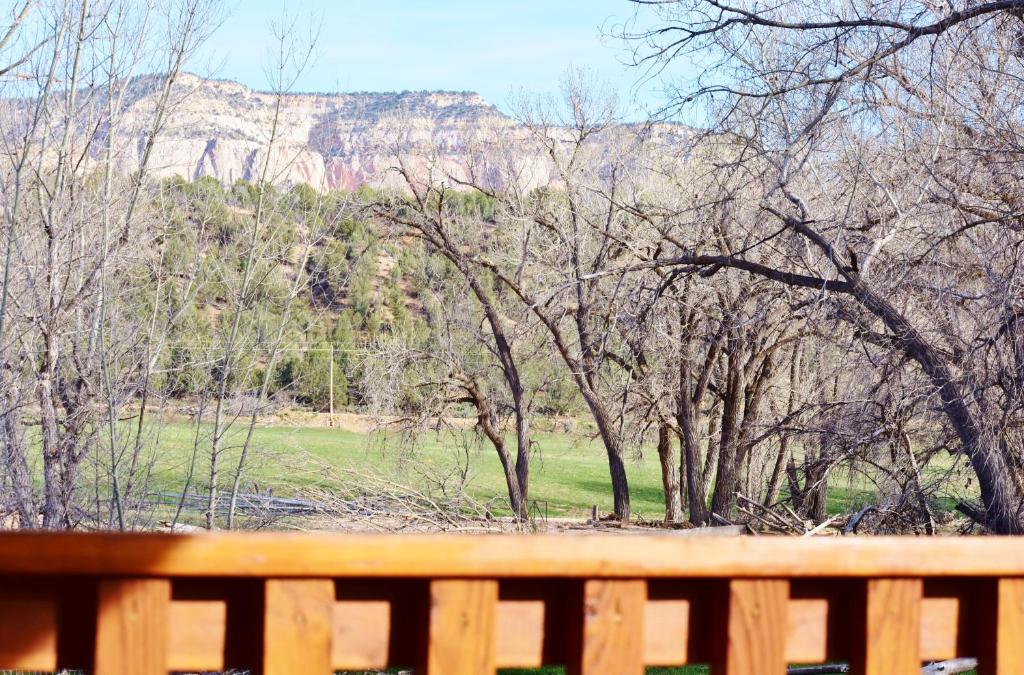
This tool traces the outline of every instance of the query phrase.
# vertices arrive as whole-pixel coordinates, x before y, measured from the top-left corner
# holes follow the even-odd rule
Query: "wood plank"
[[[724,675],[784,675],[786,671],[785,655],[788,627],[789,581],[777,579],[771,580],[760,579],[756,580],[733,580],[728,583],[728,603],[725,636],[718,637],[725,640],[724,650],[720,648],[712,667],[714,673]]]
[[[53,671],[57,669],[57,603],[55,598],[39,594],[25,595],[2,588],[0,592],[0,666],[16,670],[36,670]]]
[[[1024,577],[1024,537],[808,538],[687,538],[639,535],[625,539],[614,535],[574,535],[570,544],[566,535],[517,535],[487,536],[278,533],[161,534],[131,533],[47,533],[0,533],[0,574],[31,575],[73,574],[102,576],[311,578],[315,577],[468,578],[686,578],[891,577]]]
[[[171,587],[168,579],[104,579],[99,583],[98,592],[94,671],[94,675],[166,675],[168,668],[168,625]]]
[[[496,621],[498,598],[498,582],[493,580],[438,580],[430,583],[430,602],[429,637],[425,671],[427,675],[493,675],[496,671]]]
[[[498,605],[496,660],[499,668],[530,668],[543,666],[544,606],[542,601],[502,601]],[[688,636],[691,602],[687,599],[647,600],[644,610],[644,663],[649,666],[674,666],[689,663]],[[828,600],[824,598],[790,599],[788,604],[785,656],[786,663],[818,663],[828,661],[827,644]],[[957,641],[959,600],[955,598],[924,598],[922,602],[921,641],[921,659],[926,660],[943,660],[957,657]],[[386,625],[370,603],[353,603],[348,611],[355,617],[363,617],[359,632],[362,637],[349,639],[352,649],[361,648],[374,656],[360,659],[335,660],[335,667],[341,669],[344,663],[350,669],[383,667],[387,651],[386,637],[382,637]],[[336,641],[339,636],[336,619]],[[365,612],[359,605],[368,607]]]
[[[592,579],[584,582],[583,598],[582,642],[579,654],[568,664],[567,673],[571,675],[603,675],[613,673],[617,675],[642,675],[644,671],[644,654],[645,632],[644,626],[647,585],[644,580],[618,580]]]
[[[994,664],[980,663],[979,672],[988,675],[1019,675],[1024,672],[1024,579],[1016,578],[999,579],[997,586],[997,617]]]
[[[496,633],[496,664],[498,668],[536,668],[543,665],[545,630],[545,603],[541,600],[500,600],[497,606]]]
[[[958,597],[924,597],[921,602],[920,657],[923,661],[939,661],[952,659],[966,654],[958,653],[961,603]]]
[[[789,600],[786,620],[787,632],[785,644],[785,661],[789,663],[822,663],[828,660],[827,649],[827,634],[829,603],[825,598],[793,598]]]
[[[290,675],[296,673],[312,675],[329,675],[333,672],[331,660],[335,587],[333,581],[320,579],[269,579],[265,582],[263,652],[262,675]]]
[[[691,614],[691,602],[687,599],[649,599],[645,605],[644,622],[644,664],[652,666],[676,666],[688,663],[689,629]]]
[[[334,605],[333,614],[332,667],[336,670],[383,670],[388,665],[389,645],[391,626],[392,603],[388,600],[374,599],[337,601]]]
[[[355,601],[336,605],[335,621],[334,668],[339,669],[382,669],[387,661],[388,604],[384,602]],[[544,621],[544,602],[539,600],[500,600],[497,611],[496,663],[498,668],[533,668],[543,665]],[[649,666],[676,666],[689,663],[688,638],[691,603],[688,599],[649,599],[644,606],[644,663]],[[787,663],[818,663],[827,661],[827,627],[829,606],[826,598],[791,598],[788,603],[785,659]],[[924,598],[922,602],[921,657],[927,661],[954,658],[957,654],[958,598]]]
[[[829,603],[826,598],[801,598],[789,600],[788,623],[785,654],[787,663],[822,663],[829,659],[827,634]],[[955,597],[924,597],[921,606],[920,655],[923,660],[944,660],[958,657],[960,599]]]
[[[224,662],[227,619],[227,603],[223,600],[198,600],[180,601],[172,600],[169,609],[168,650],[168,668],[173,671],[199,672],[224,670]]]
[[[923,585],[921,579],[870,579],[866,585],[866,601],[865,624],[859,628],[864,631],[864,641],[862,653],[855,656],[853,671],[871,675],[919,675],[921,666],[920,646]]]

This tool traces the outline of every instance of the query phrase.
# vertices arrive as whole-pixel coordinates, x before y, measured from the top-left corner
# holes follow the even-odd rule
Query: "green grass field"
[[[470,432],[421,435],[413,450],[395,435],[368,435],[330,428],[280,425],[257,427],[245,480],[246,491],[257,484],[262,492],[271,487],[277,495],[290,495],[310,487],[331,488],[340,479],[332,471],[346,469],[391,479],[401,484],[419,488],[426,483],[425,474],[442,474],[464,464],[468,467],[466,486],[469,495],[482,503],[505,495],[504,478],[496,455],[489,445],[478,443]],[[535,453],[531,461],[530,498],[551,516],[584,516],[594,504],[605,514],[612,510],[609,475],[603,446],[585,433],[535,433]],[[196,431],[194,424],[172,421],[160,429],[151,490],[179,491],[191,457]],[[663,517],[663,500],[658,460],[652,448],[644,456],[631,458],[628,467],[633,516],[657,521]],[[874,494],[869,480],[838,470],[831,477],[829,511],[833,513],[847,512],[873,500]],[[244,433],[244,425],[240,424],[225,438],[220,485],[229,486]],[[208,482],[209,424],[201,427],[193,490],[204,490]],[[927,475],[937,475],[950,469],[950,461],[928,468]]]
[[[419,488],[424,472],[444,473],[468,460],[467,491],[480,502],[505,494],[505,482],[497,456],[488,445],[471,447],[466,454],[452,434],[429,434],[420,438],[413,451],[396,436],[368,435],[328,428],[268,426],[257,428],[246,483],[273,488],[276,494],[286,494],[309,486],[330,487],[332,483],[325,470],[327,466],[394,478],[398,482]],[[531,499],[546,502],[549,515],[584,515],[595,504],[605,513],[612,509],[608,470],[604,452],[600,444],[581,435],[560,433],[535,434],[536,450],[531,462]],[[195,426],[184,423],[171,423],[162,429],[152,487],[157,490],[179,490],[192,453]],[[647,456],[629,463],[630,488],[633,511],[637,516],[652,519],[662,518],[663,502],[657,456]],[[241,428],[230,433],[222,466],[233,471],[243,433]],[[203,455],[210,443],[200,446],[196,478],[201,486],[207,485],[208,458]],[[203,425],[200,434],[209,433],[208,425]]]

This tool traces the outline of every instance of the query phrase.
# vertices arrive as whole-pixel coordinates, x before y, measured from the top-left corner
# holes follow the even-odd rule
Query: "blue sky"
[[[658,84],[636,85],[641,73],[623,64],[630,58],[620,42],[602,37],[602,27],[610,29],[633,16],[633,5],[626,0],[305,0],[286,2],[279,0],[228,0],[229,15],[193,64],[215,76],[236,80],[255,88],[266,88],[265,65],[272,21],[280,19],[285,8],[307,31],[311,16],[320,27],[318,58],[297,85],[301,91],[380,91],[436,89],[475,91],[503,109],[513,91],[521,89],[536,93],[555,92],[564,73],[571,67],[586,67],[617,91],[631,116],[640,117],[644,108],[657,108],[662,101]]]

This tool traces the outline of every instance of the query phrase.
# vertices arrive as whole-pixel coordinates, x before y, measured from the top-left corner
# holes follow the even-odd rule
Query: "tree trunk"
[[[510,506],[517,520],[522,521],[528,519],[528,506],[519,475],[520,465],[513,465],[502,433],[485,391],[474,378],[464,373],[456,373],[455,376],[468,396],[467,402],[471,402],[477,410],[477,423],[480,429],[492,444],[501,463],[506,482]],[[517,419],[517,439],[526,433]],[[523,450],[520,444],[518,455],[522,454]]]
[[[528,419],[522,407],[521,394],[515,402],[515,417],[517,448],[515,471],[519,493],[523,506],[523,517],[528,517],[529,501],[529,467],[530,437]]]
[[[684,390],[681,394],[678,406],[677,421],[680,430],[681,460],[681,472],[684,477],[688,500],[689,520],[695,525],[704,525],[708,522],[707,499],[700,465],[700,439],[696,413],[697,405],[689,399],[688,391]]]
[[[982,500],[986,510],[988,526],[995,532],[1003,534],[1019,534],[1024,532],[1020,510],[1024,496],[1013,478],[1010,465],[1000,448],[998,440],[983,432],[969,407],[945,360],[893,305],[867,287],[860,279],[856,277],[850,284],[853,296],[885,323],[905,352],[919,364],[938,391],[944,412],[958,435],[978,479]]]
[[[781,491],[782,479],[785,473],[785,467],[789,457],[789,439],[787,434],[783,434],[781,438],[778,450],[763,501],[764,507],[770,507],[777,502]]]
[[[703,494],[706,496],[711,494],[718,464],[721,445],[716,439],[720,439],[718,427],[720,417],[716,410],[717,402],[711,408],[707,416],[707,452],[702,469],[701,476]]]
[[[739,423],[742,415],[745,386],[743,369],[738,348],[730,349],[727,361],[727,384],[722,414],[718,468],[711,508],[712,512],[728,519],[731,518],[739,482],[739,476],[737,463],[738,457]]]
[[[40,409],[40,430],[43,459],[44,481],[43,528],[60,528],[63,487],[61,483],[62,474],[61,459],[61,452],[53,377],[56,368],[53,341],[46,336],[47,348],[43,355],[43,363],[38,374],[37,392]]]
[[[674,459],[671,429],[667,424],[661,423],[658,430],[658,452],[661,468],[665,506],[665,522],[674,523],[682,520],[682,513],[679,476]]]
[[[33,498],[30,474],[27,462],[24,428],[21,418],[20,403],[20,388],[13,378],[3,371],[0,375],[0,388],[3,392],[3,404],[5,411],[0,422],[3,430],[5,467],[11,484],[11,497],[15,511],[18,515],[20,528],[30,529],[37,527],[37,513]]]
[[[519,481],[515,471],[516,467],[512,466],[511,459],[503,443],[499,446],[495,446],[503,471],[505,477],[510,504],[512,510],[515,518],[519,521],[525,521],[528,517],[528,510],[527,503],[521,491]]]
[[[804,472],[805,478],[802,502],[802,511],[810,519],[816,523],[824,521],[827,515],[829,461],[824,448],[817,455],[809,452],[805,462],[805,468]]]
[[[764,500],[764,506],[769,507],[777,502],[780,494],[783,476],[790,457],[790,436],[784,429],[780,435],[779,448]],[[790,421],[796,410],[796,393],[801,383],[801,365],[803,354],[803,342],[799,340],[793,350],[790,366],[789,391],[786,413],[786,420]]]
[[[505,330],[505,325],[489,294],[471,271],[471,267],[453,250],[449,250],[449,256],[463,273],[482,308],[495,341],[495,349],[501,364],[501,369],[512,399],[515,419],[517,450],[514,477],[506,472],[506,480],[509,485],[509,495],[512,500],[513,482],[519,505],[518,510],[513,504],[513,509],[521,521],[528,517],[529,499],[529,463],[530,439],[528,414],[525,400],[525,392],[511,345]],[[507,457],[502,459],[503,465],[507,461]]]
[[[929,535],[935,535],[935,521],[926,495],[922,485],[920,471],[910,437],[905,431],[901,430],[899,444],[904,448],[907,459],[906,471],[907,475],[907,487],[912,490],[916,499],[924,521],[925,533]]]
[[[621,444],[612,422],[609,416],[595,393],[585,386],[581,390],[595,420],[606,451],[609,467],[613,496],[614,513],[617,519],[623,522],[628,522],[630,518],[630,499],[627,476]]]
[[[789,499],[795,510],[799,511],[803,509],[804,497],[804,492],[799,480],[799,476],[794,458],[790,455],[787,462],[785,471],[789,490]]]

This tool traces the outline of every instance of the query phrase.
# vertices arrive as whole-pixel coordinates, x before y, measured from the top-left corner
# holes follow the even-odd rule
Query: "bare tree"
[[[253,216],[248,221],[243,268],[236,282],[228,319],[221,341],[222,354],[216,370],[215,394],[209,457],[209,480],[207,498],[206,527],[214,528],[219,497],[221,461],[225,440],[233,425],[233,416],[227,409],[230,400],[238,391],[250,388],[253,361],[243,357],[253,351],[255,341],[260,341],[257,319],[264,286],[282,260],[288,259],[288,253],[278,249],[290,246],[274,230],[273,210],[276,206],[268,196],[279,175],[294,158],[283,156],[278,150],[283,101],[312,59],[316,44],[315,31],[308,37],[298,35],[296,22],[286,15],[272,26],[274,50],[267,66],[274,106],[254,185],[256,192]],[[232,483],[228,516],[229,529],[233,524],[237,497],[261,403],[266,395],[294,300],[306,287],[306,268],[315,244],[324,234],[322,227],[316,228],[316,218],[310,218],[300,257],[300,264],[287,293],[280,325],[270,344],[268,363],[257,386],[256,400],[251,403],[249,422]]]
[[[150,155],[173,101],[174,87],[185,63],[211,27],[213,6],[201,0],[185,0],[154,7],[139,7],[117,2],[75,2],[40,5],[37,19],[28,25],[42,36],[19,67],[18,98],[7,98],[5,113],[16,121],[4,131],[6,165],[3,191],[7,237],[4,293],[0,305],[3,372],[9,377],[30,377],[40,415],[43,473],[42,526],[67,527],[77,521],[74,499],[82,463],[94,448],[98,432],[96,413],[103,396],[104,357],[111,340],[109,291],[125,268],[124,247],[141,233]],[[115,180],[111,172],[97,182],[91,177],[128,149],[112,147],[102,132],[126,124],[134,124],[145,142],[137,153],[131,176]],[[117,102],[125,90],[140,83],[133,78],[139,68],[155,68],[148,81],[157,91],[155,107],[142,119],[122,120]],[[14,409],[7,414],[9,456],[18,455],[20,401],[8,401]]]
[[[1016,301],[1010,288],[1016,275],[1020,200],[1001,167],[1018,145],[1020,3],[980,3],[964,9],[910,2],[817,4],[793,1],[769,8],[749,3],[723,4],[703,1],[639,2],[653,13],[639,12],[637,22],[652,20],[653,27],[625,31],[636,47],[638,62],[661,71],[682,55],[695,56],[708,67],[676,103],[701,102],[717,133],[706,140],[743,167],[743,180],[756,190],[758,208],[739,224],[751,232],[751,243],[740,252],[717,250],[709,241],[684,240],[674,253],[650,264],[710,272],[727,266],[812,293],[855,331],[869,349],[901,353],[919,367],[933,398],[977,476],[983,504],[975,516],[1000,533],[1021,530],[1021,449],[1012,420],[1019,416],[1014,357]]]
[[[480,369],[458,357],[458,349],[445,349],[431,356],[431,360],[440,359],[447,371],[446,381],[459,392],[453,400],[471,404],[476,412],[479,428],[493,446],[503,467],[511,508],[517,519],[524,520],[528,517],[529,497],[529,462],[531,450],[530,413],[532,394],[521,366],[521,360],[529,355],[522,352],[525,319],[514,320],[509,315],[509,303],[503,302],[496,291],[494,274],[473,260],[473,252],[488,248],[495,224],[485,222],[481,215],[466,212],[464,195],[469,193],[453,192],[442,183],[424,182],[398,157],[398,168],[412,194],[412,209],[388,203],[375,205],[374,209],[379,216],[399,229],[399,233],[422,242],[430,252],[444,259],[462,280],[455,287],[473,298],[482,316],[487,331],[476,335],[476,343],[484,346],[497,365],[506,391],[514,429],[516,446],[514,460],[506,446],[499,414]],[[441,344],[451,346],[453,315],[443,307],[439,307],[447,337],[441,336]],[[461,304],[461,297],[446,296],[443,300]],[[462,331],[476,333],[461,319]],[[443,414],[444,406],[436,414]]]

